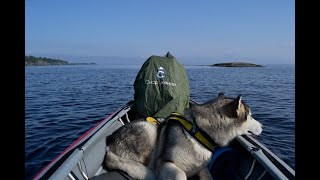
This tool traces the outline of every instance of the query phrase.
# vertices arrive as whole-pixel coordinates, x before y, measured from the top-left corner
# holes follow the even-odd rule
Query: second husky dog
[[[181,123],[171,123],[167,120],[159,125],[155,125],[145,121],[136,121],[127,124],[121,127],[107,138],[107,149],[105,159],[105,164],[108,169],[118,169],[127,172],[133,179],[186,179],[194,175],[198,174],[201,179],[212,179],[207,167],[210,162],[211,157],[215,147],[206,144],[214,144],[218,146],[225,146],[238,135],[247,134],[252,134],[259,135],[262,131],[262,125],[251,116],[251,112],[248,106],[242,102],[240,94],[237,98],[232,98],[226,97],[223,93],[219,93],[218,97],[210,101],[200,105],[192,105],[186,110],[184,115],[187,123],[192,125],[192,130],[188,131]],[[201,132],[201,137],[208,136],[209,140],[203,143],[196,139],[197,132]]]

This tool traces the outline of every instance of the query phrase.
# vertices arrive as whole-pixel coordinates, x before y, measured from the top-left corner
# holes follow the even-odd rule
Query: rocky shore
[[[253,63],[237,62],[230,62],[226,63],[219,63],[211,65],[211,66],[224,67],[262,67],[262,65],[253,64]]]

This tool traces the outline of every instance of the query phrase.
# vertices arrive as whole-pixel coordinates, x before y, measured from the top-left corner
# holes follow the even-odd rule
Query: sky
[[[73,0],[57,0],[51,1],[25,0],[25,54],[29,55],[71,59],[71,62],[84,62],[89,58],[91,62],[96,60],[103,63],[107,63],[113,59],[126,59],[132,62],[145,60],[152,55],[165,55],[168,51],[180,61],[185,64],[209,64],[222,62],[241,61],[262,64],[295,64],[295,4],[293,0],[266,0],[262,1],[252,0],[203,0],[199,1],[183,0],[163,0],[159,1],[151,0],[97,0],[93,1]]]

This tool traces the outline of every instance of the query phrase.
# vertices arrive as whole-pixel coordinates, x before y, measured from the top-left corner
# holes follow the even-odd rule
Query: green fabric
[[[165,117],[169,116],[171,112],[177,112],[183,114],[185,109],[189,107],[189,98],[190,94],[188,78],[184,66],[178,62],[176,58],[174,57],[168,52],[166,56],[163,57],[159,56],[152,56],[147,59],[142,66],[136,77],[134,84],[134,92],[135,90],[134,98],[136,105],[137,109],[137,113],[145,117],[152,116],[156,118],[161,117],[165,118]],[[162,67],[163,69],[159,68]]]

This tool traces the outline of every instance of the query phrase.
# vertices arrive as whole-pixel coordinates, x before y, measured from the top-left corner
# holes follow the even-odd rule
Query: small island
[[[29,56],[25,56],[25,66],[44,66],[61,65],[93,65],[97,63],[70,63],[68,62],[63,60],[50,58],[42,57]]]
[[[230,62],[226,63],[219,63],[211,65],[211,66],[224,67],[262,67],[261,65],[253,64],[253,63],[237,62]]]

